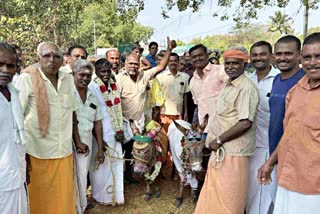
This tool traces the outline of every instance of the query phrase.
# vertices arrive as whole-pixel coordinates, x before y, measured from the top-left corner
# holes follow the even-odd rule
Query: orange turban
[[[224,59],[229,58],[235,58],[244,60],[244,62],[248,62],[249,56],[248,54],[242,51],[235,49],[229,49],[224,52],[223,57]]]

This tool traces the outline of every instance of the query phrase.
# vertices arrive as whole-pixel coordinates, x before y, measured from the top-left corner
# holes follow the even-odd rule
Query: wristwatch
[[[216,143],[220,145],[222,145],[223,144],[219,137],[216,138]]]

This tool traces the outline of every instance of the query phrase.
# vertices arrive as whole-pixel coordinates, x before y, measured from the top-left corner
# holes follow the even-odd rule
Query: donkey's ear
[[[173,121],[178,130],[181,131],[185,136],[187,133],[188,129],[185,128],[179,124],[174,120]]]
[[[209,116],[207,113],[204,117],[204,119],[201,125],[200,124],[200,128],[203,132],[208,124]]]
[[[155,132],[158,133],[160,132],[163,127],[164,124],[162,122],[157,128],[156,126]]]

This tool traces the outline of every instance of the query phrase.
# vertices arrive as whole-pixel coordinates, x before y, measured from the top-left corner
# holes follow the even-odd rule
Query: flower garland
[[[186,151],[186,149],[184,148],[186,144],[184,136],[183,136],[180,142],[182,149],[182,151],[180,157],[182,165],[183,170],[181,175],[181,181],[182,183],[186,183],[189,176],[194,176],[194,172],[192,170],[191,164],[189,163]]]
[[[108,112],[110,115],[113,129],[116,131],[115,138],[116,142],[123,142],[124,140],[123,129],[122,131],[123,123],[123,119],[121,106],[120,95],[119,91],[118,91],[116,83],[114,82],[112,78],[110,78],[109,83],[107,87],[106,86],[101,80],[100,78],[95,78],[94,82],[98,84],[99,88],[103,95],[107,108]]]
[[[162,163],[162,153],[163,155],[162,149],[158,140],[159,139],[153,139],[153,140],[155,144],[156,153],[155,156],[156,163],[154,165],[154,170],[151,175],[150,172],[145,173],[144,176],[147,183],[151,184],[159,174],[161,169]],[[152,167],[150,167],[149,170],[151,170]]]

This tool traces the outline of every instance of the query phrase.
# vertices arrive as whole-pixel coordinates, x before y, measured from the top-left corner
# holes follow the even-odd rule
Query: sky
[[[188,43],[192,38],[199,37],[203,38],[208,35],[221,34],[225,34],[229,32],[234,25],[234,21],[220,21],[220,18],[211,16],[216,12],[222,12],[226,9],[221,8],[217,8],[217,0],[206,0],[205,3],[197,13],[193,13],[189,10],[180,13],[177,8],[175,8],[167,14],[171,17],[165,20],[161,14],[161,7],[165,6],[165,0],[146,0],[144,10],[139,13],[137,21],[143,25],[154,28],[154,33],[149,41],[156,41],[161,44],[164,44],[166,36],[170,36],[170,38],[178,39]],[[275,7],[267,7],[259,11],[259,19],[252,22],[255,23],[265,23],[269,21],[269,16],[273,15],[275,11],[279,10],[292,17],[294,21],[293,26],[296,32],[302,34],[303,30],[303,8],[301,8],[300,0],[290,0],[289,4],[286,8],[282,9]],[[309,13],[309,28],[312,27],[320,26],[320,11],[310,10]],[[232,17],[233,12],[238,8],[235,6],[228,10],[228,14]]]

